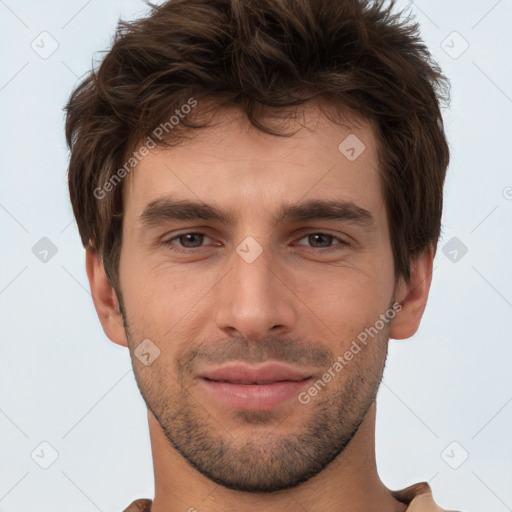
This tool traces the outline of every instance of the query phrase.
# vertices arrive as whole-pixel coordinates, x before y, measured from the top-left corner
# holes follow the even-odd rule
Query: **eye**
[[[306,245],[299,242],[305,239],[309,243],[311,248],[318,249],[327,249],[342,250],[349,244],[340,238],[334,236],[327,233],[318,232],[316,233],[311,233],[306,235],[300,239],[297,245]],[[333,241],[337,241],[342,247],[337,247],[332,245]]]
[[[212,241],[211,238],[202,233],[196,232],[186,232],[175,236],[163,242],[163,245],[179,252],[187,252],[185,251],[181,251],[180,247],[186,249],[193,249],[202,247],[205,239]],[[177,242],[178,246],[174,243]]]

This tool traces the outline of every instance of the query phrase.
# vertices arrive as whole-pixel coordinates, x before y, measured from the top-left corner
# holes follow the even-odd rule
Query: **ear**
[[[92,296],[96,311],[104,331],[108,338],[115,343],[123,346],[128,347],[122,316],[119,310],[119,302],[114,288],[107,277],[101,260],[96,250],[89,244],[86,248],[86,268]]]
[[[389,337],[395,339],[405,339],[411,337],[417,332],[426,304],[431,283],[432,275],[433,260],[435,255],[435,249],[431,247],[411,262],[411,277],[409,283],[401,276],[395,290],[395,301],[401,303],[402,309],[395,316],[390,324]]]

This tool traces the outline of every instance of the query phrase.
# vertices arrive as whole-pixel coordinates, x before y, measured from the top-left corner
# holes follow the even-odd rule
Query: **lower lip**
[[[308,384],[311,379],[309,378],[299,381],[283,381],[266,384],[235,384],[227,382],[222,382],[205,379],[202,380],[207,388],[216,398],[229,406],[241,409],[262,410],[266,410],[271,409],[292,398],[296,398],[302,388]]]

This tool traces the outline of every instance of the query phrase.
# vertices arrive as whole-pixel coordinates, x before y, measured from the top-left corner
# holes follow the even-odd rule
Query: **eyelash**
[[[204,247],[204,246],[192,248],[182,248],[180,249],[173,245],[173,242],[187,235],[197,235],[209,238],[206,234],[199,232],[190,231],[182,233],[162,242],[163,246],[170,250],[181,253],[192,253]],[[308,247],[312,249],[317,249],[322,252],[339,251],[344,251],[349,244],[345,240],[325,232],[311,232],[303,235],[299,240],[300,241],[310,236],[319,235],[330,238],[334,241],[338,241],[341,245],[341,247],[332,247],[322,248]]]

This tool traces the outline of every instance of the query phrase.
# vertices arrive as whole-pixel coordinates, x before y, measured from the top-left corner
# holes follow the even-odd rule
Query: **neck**
[[[375,457],[375,428],[376,406],[374,401],[358,430],[345,450],[317,475],[305,482],[291,489],[265,494],[236,491],[221,486],[208,479],[189,464],[170,444],[158,422],[149,410],[148,417],[152,449],[155,479],[155,496],[152,507],[152,512],[196,511],[203,512],[224,512],[231,509],[240,512],[272,511],[291,512],[300,509],[311,511],[335,510],[341,512],[357,511],[366,512],[404,512],[406,505],[397,501],[381,481],[377,472]]]

